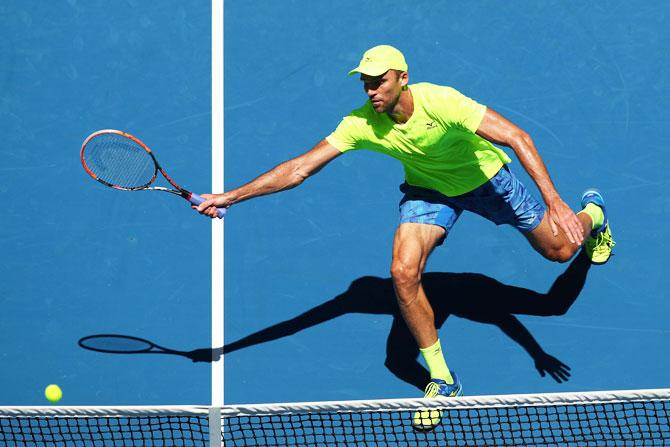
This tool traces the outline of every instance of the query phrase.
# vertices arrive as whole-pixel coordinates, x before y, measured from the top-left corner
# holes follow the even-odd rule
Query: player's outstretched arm
[[[306,179],[320,170],[328,163],[342,153],[324,139],[309,151],[297,157],[282,163],[251,181],[240,187],[220,194],[202,194],[201,196],[207,200],[195,208],[202,214],[215,218],[217,209],[223,207],[227,208],[236,203],[256,197],[273,193],[293,188],[301,184]]]
[[[505,145],[512,148],[523,166],[538,187],[547,206],[550,226],[554,235],[558,235],[558,228],[562,228],[571,243],[581,244],[584,238],[582,226],[575,214],[560,197],[538,152],[531,138],[527,133],[492,109],[487,109],[483,119],[476,133],[494,143]]]

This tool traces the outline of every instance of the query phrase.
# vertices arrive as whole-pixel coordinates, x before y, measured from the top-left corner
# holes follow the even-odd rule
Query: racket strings
[[[143,187],[151,183],[158,171],[151,155],[140,145],[126,137],[116,134],[100,134],[89,141],[84,152],[84,158],[86,165],[97,178],[112,185],[130,189]]]

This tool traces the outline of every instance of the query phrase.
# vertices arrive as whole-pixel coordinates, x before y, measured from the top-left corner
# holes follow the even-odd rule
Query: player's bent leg
[[[604,264],[610,257],[615,243],[613,238],[602,195],[596,189],[589,189],[583,193],[581,203],[583,209],[576,214],[582,225],[585,238],[584,248],[587,255],[593,264]],[[531,244],[537,251],[549,260],[560,262],[565,262],[572,258],[581,247],[569,241],[565,234],[559,228],[559,234],[554,237],[546,213],[540,224],[530,232],[524,233]]]
[[[559,234],[554,237],[546,212],[539,225],[531,231],[524,234],[530,243],[536,251],[549,260],[562,263],[570,260],[581,247],[581,246],[571,242],[562,230],[559,229]],[[577,215],[582,225],[585,236],[590,233],[592,224],[591,218],[585,214],[581,213]]]
[[[603,264],[607,262],[612,254],[612,250],[615,244],[612,234],[603,197],[599,191],[595,189],[588,189],[582,195],[581,204],[584,209],[582,213],[597,216],[597,221],[593,216],[594,222],[593,228],[589,234],[584,245],[586,253],[593,264]]]

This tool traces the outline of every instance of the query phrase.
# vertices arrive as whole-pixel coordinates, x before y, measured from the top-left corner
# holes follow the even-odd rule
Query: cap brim
[[[362,65],[357,67],[349,72],[348,75],[352,75],[358,73],[364,74],[370,76],[381,76],[389,70],[389,67],[370,64]]]

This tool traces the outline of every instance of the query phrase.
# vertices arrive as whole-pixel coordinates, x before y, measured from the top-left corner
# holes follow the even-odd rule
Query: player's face
[[[370,100],[375,111],[379,113],[390,113],[394,108],[398,101],[403,87],[406,83],[407,77],[405,72],[400,73],[393,70],[390,70],[380,76],[372,76],[361,74],[361,79],[364,89]]]

